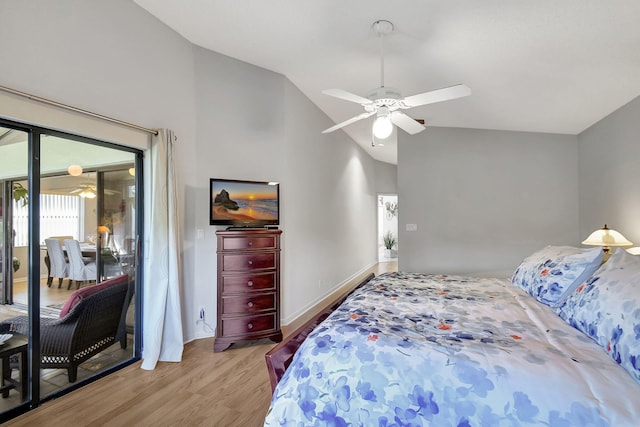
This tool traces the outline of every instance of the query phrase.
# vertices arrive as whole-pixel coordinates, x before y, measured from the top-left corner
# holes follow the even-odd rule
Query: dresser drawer
[[[267,294],[227,297],[223,297],[222,301],[223,305],[222,310],[222,315],[233,314],[249,314],[276,309],[276,297],[275,293],[267,293]]]
[[[275,236],[241,236],[237,237],[225,237],[222,241],[222,248],[217,249],[226,251],[233,250],[244,250],[242,251],[261,249],[275,249],[277,246],[277,240]]]
[[[229,271],[244,271],[262,269],[276,269],[276,253],[257,253],[255,254],[224,254],[220,256],[222,265],[222,270],[226,272]]]
[[[262,315],[231,318],[222,317],[222,335],[226,336],[247,335],[276,329],[276,312],[272,313]]]
[[[221,278],[222,294],[225,295],[229,293],[246,293],[276,289],[276,271],[271,272],[254,274],[230,275],[223,275]]]

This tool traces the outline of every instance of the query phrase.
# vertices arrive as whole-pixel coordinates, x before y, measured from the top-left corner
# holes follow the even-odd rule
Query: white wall
[[[283,228],[283,313],[286,323],[346,279],[375,262],[375,162],[342,132],[322,137],[319,132],[332,123],[282,76],[194,46],[130,1],[88,2],[81,0],[58,0],[54,2],[31,1],[3,2],[0,17],[0,52],[3,62],[0,84],[151,128],[162,127],[174,130],[177,136],[177,161],[183,238],[183,323],[186,340],[211,335],[212,330],[196,325],[200,306],[205,308],[208,323],[215,327],[215,230],[208,225],[208,178],[216,177],[281,181]],[[197,229],[205,230],[204,239],[195,239]],[[111,141],[127,144],[128,140],[115,137]],[[102,134],[84,130],[84,135],[97,136]],[[0,102],[0,117],[5,112]]]
[[[399,143],[398,187],[399,191],[399,268],[403,270],[442,273],[512,272],[522,259],[534,251],[549,244],[578,244],[578,191],[577,140],[576,136],[468,129],[429,128],[424,132],[412,137],[402,134]],[[417,224],[417,232],[406,231],[406,224]]]
[[[640,176],[638,172],[640,160],[640,96],[583,132],[578,136],[580,189],[579,203],[580,215],[580,235],[583,240],[594,230],[602,227],[605,223],[610,227],[620,232],[637,246],[640,246]]]

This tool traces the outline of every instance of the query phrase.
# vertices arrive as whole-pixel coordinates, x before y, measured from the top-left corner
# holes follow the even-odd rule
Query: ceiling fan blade
[[[402,112],[397,110],[392,112],[390,118],[391,122],[406,132],[412,135],[420,132],[424,130],[425,126],[420,123]]]
[[[366,112],[335,125],[321,132],[324,134],[325,133],[329,133],[336,130],[353,123],[360,120],[367,118],[375,114],[375,110],[374,112]]]
[[[471,89],[465,85],[460,84],[441,89],[415,95],[404,98],[403,103],[409,108],[429,104],[445,101],[467,96],[471,94]]]
[[[341,89],[330,89],[326,90],[323,90],[322,93],[331,96],[348,101],[357,103],[362,105],[366,105],[371,103],[372,101],[368,99]]]

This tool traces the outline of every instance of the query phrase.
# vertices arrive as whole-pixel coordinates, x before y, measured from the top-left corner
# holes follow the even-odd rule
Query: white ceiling
[[[323,95],[322,89],[339,88],[364,96],[380,84],[379,40],[370,26],[378,19],[390,20],[395,25],[395,33],[385,38],[385,85],[397,88],[407,96],[461,83],[472,88],[471,97],[410,109],[408,115],[425,120],[427,126],[440,126],[576,134],[640,95],[640,0],[626,0],[277,0],[133,0],[138,4],[193,43],[216,52],[283,74],[336,123],[363,112],[359,105]],[[370,140],[371,117],[343,129],[376,159],[396,164],[397,147],[394,136],[384,147],[372,148]]]

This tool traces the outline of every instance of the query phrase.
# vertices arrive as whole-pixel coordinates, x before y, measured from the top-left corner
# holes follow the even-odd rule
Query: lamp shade
[[[615,230],[608,228],[606,224],[605,224],[604,228],[595,231],[588,236],[581,244],[587,245],[602,246],[608,247],[627,246],[631,246],[634,244],[626,239],[622,234]]]

